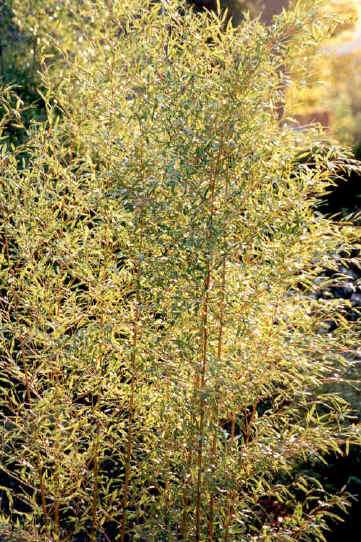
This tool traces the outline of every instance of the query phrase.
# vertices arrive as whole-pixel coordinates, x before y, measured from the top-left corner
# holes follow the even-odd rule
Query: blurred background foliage
[[[360,4],[359,0],[339,1],[330,2],[328,8],[335,18],[336,23],[333,34],[324,41],[321,50],[321,55],[314,59],[312,69],[315,78],[312,83],[297,88],[290,88],[288,92],[287,114],[302,123],[319,122],[329,131],[329,135],[343,144],[351,145],[358,156],[361,137],[360,119],[361,109],[360,75],[361,57],[361,33]]]

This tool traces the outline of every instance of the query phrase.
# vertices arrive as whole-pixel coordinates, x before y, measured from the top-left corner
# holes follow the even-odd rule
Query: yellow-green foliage
[[[327,308],[327,317],[339,319],[339,331],[332,337],[319,332],[326,310],[302,291],[340,243],[341,237],[331,223],[311,210],[316,196],[326,188],[321,158],[313,170],[295,164],[300,146],[310,144],[318,134],[302,134],[278,127],[279,74],[296,14],[281,18],[271,31],[256,22],[245,22],[238,30],[226,29],[216,17],[179,12],[180,2],[131,1],[32,2],[32,14],[26,14],[27,2],[17,2],[19,20],[27,30],[37,31],[48,119],[30,130],[28,144],[14,152],[4,143],[0,164],[1,313],[2,445],[0,464],[4,477],[3,521],[18,526],[25,540],[262,541],[320,540],[328,511],[337,503],[344,507],[345,496],[328,495],[317,480],[307,477],[300,466],[340,447],[354,430],[347,422],[347,404],[320,388],[331,373],[334,380],[341,371],[340,355],[349,330],[336,305]]]
[[[327,65],[329,77],[327,86],[324,93],[325,97],[324,102],[328,108],[332,112],[333,122],[332,129],[337,139],[345,144],[354,145],[359,145],[361,138],[360,124],[361,112],[361,102],[358,90],[360,87],[360,52],[359,50],[351,54],[338,57],[336,55],[332,60],[328,60]]]
[[[360,72],[359,68],[360,58],[360,52],[357,48],[357,41],[360,12],[360,3],[356,0],[333,0],[325,5],[325,10],[334,20],[333,29],[326,37],[321,49],[322,54],[315,55],[308,67],[313,76],[308,81],[306,85],[291,87],[288,92],[287,101],[287,111],[290,116],[295,114],[302,115],[317,116],[317,113],[329,113],[330,132],[343,144],[357,144],[360,139],[360,109],[359,86]],[[349,46],[352,50],[353,44],[356,51],[345,54]]]

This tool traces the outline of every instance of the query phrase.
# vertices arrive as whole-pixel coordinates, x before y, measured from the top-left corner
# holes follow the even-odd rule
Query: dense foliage
[[[280,17],[270,29],[246,18],[237,30],[212,14],[195,15],[180,2],[65,0],[13,1],[19,27],[35,43],[46,119],[27,128],[27,141],[14,149],[8,130],[22,119],[22,104],[9,86],[2,87],[3,141],[0,163],[1,411],[2,523],[14,527],[20,540],[267,541],[322,540],[327,518],[346,505],[346,495],[327,494],[320,480],[308,475],[308,467],[329,451],[339,451],[359,437],[347,404],[325,386],[342,378],[344,354],[353,342],[355,331],[341,314],[337,303],[324,306],[311,296],[312,280],[352,232],[339,229],[315,210],[317,198],[327,189],[328,157],[316,154],[312,168],[300,161],[300,149],[317,141],[317,132],[301,133],[279,125],[279,105],[283,95],[283,73],[289,59],[305,54],[321,34],[316,2],[304,2]],[[340,325],[334,337],[324,332],[326,319],[335,318]]]

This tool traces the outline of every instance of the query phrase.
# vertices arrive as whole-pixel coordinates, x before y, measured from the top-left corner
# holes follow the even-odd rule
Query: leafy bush
[[[11,152],[5,141],[1,157],[1,285],[2,451],[2,523],[19,526],[19,536],[27,540],[222,540],[226,541],[323,540],[322,531],[336,504],[344,508],[347,497],[327,494],[320,482],[296,469],[306,461],[315,461],[358,436],[344,401],[321,387],[330,379],[341,378],[344,351],[354,334],[335,305],[324,308],[306,294],[312,287],[312,277],[344,239],[332,223],[312,211],[315,199],[326,187],[325,159],[316,157],[314,167],[295,166],[301,146],[313,143],[317,133],[302,134],[279,126],[277,116],[282,66],[288,53],[304,52],[300,37],[292,39],[296,23],[311,41],[313,12],[299,9],[281,17],[271,30],[249,19],[237,30],[224,26],[217,16],[180,11],[181,2],[148,2],[64,1],[33,2],[30,16],[27,2],[17,3],[19,21],[27,31],[37,31],[48,120],[31,128],[27,145]],[[334,337],[322,332],[322,322],[331,316],[340,322]]]

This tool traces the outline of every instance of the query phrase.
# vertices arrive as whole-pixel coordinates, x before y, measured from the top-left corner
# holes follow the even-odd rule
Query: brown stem
[[[183,508],[181,526],[181,540],[185,541],[186,539],[187,514],[187,507],[189,504],[189,497],[187,489],[188,489],[186,483],[184,483],[183,488],[183,493],[182,497],[183,503]],[[193,459],[193,450],[192,446],[188,446],[187,455],[186,468],[185,472],[189,472]]]
[[[229,529],[231,521],[233,509],[234,492],[233,491],[229,494],[226,518],[224,534],[224,542],[228,542],[229,538]],[[233,411],[231,414],[231,431],[230,446],[232,449],[235,441],[236,418],[235,414]]]
[[[214,509],[215,495],[213,491],[211,493],[209,502],[208,523],[208,542],[213,542],[214,538]],[[215,428],[213,436],[211,452],[211,464],[214,465],[216,453],[217,441],[216,429]],[[218,419],[218,404],[217,406],[216,417],[216,422]],[[213,471],[216,469],[213,467]]]
[[[132,341],[131,364],[131,369],[132,373],[131,378],[131,386],[129,410],[128,428],[126,456],[125,479],[123,489],[123,501],[122,505],[123,509],[122,513],[120,537],[121,542],[125,541],[126,528],[127,520],[126,513],[129,497],[129,486],[131,471],[131,460],[133,452],[133,441],[135,409],[136,374],[136,350],[138,342],[138,333],[140,314],[140,299],[139,295],[140,289],[140,263],[138,260],[136,268],[136,283],[137,285],[134,317],[132,325]]]
[[[54,506],[54,517],[55,535],[55,539],[57,542],[60,541],[60,510],[59,503],[58,499],[57,499]]]
[[[203,448],[204,432],[205,410],[204,399],[202,392],[205,382],[207,363],[208,335],[208,316],[209,296],[209,292],[211,277],[211,267],[208,260],[207,271],[204,290],[205,294],[202,318],[202,360],[200,386],[199,391],[201,395],[200,400],[199,439],[197,449],[197,484],[196,507],[196,541],[200,542],[200,519],[201,497],[203,466]]]
[[[226,269],[227,259],[225,253],[222,260],[221,281],[221,294],[219,316],[217,347],[217,358],[219,365],[222,359],[223,353],[224,319],[225,321],[225,301],[226,279]],[[213,542],[214,538],[214,506],[215,496],[213,490],[211,492],[209,504],[208,523],[208,542]],[[211,452],[211,465],[215,464],[217,441],[217,430],[215,426],[213,437]],[[217,398],[215,417],[215,422],[217,425],[219,414],[219,398]],[[229,180],[227,175],[225,183],[225,201],[227,200],[228,194],[228,188]],[[213,470],[216,469],[214,465]]]
[[[58,414],[58,419],[56,424],[55,445],[54,455],[57,464],[57,468],[55,474],[55,486],[56,490],[54,496],[54,538],[56,542],[60,542],[60,500],[61,496],[60,479],[61,460],[60,453],[60,447],[59,436],[61,433],[61,423],[59,413]],[[59,375],[56,372],[55,378],[58,384]],[[58,399],[60,405],[60,396]]]
[[[39,466],[39,483],[40,487],[41,503],[42,512],[45,518],[49,518],[48,517],[46,502],[46,494],[44,482],[43,470],[40,464]]]
[[[26,398],[28,404],[30,404],[31,400],[31,396],[30,383],[29,374],[26,361],[26,357],[24,351],[24,338],[23,335],[20,339],[21,352],[23,359],[24,376],[25,380]]]
[[[99,436],[97,433],[97,439],[95,447],[93,463],[93,479],[94,477],[93,486],[92,512],[92,539],[94,542],[96,541],[97,527],[97,514],[96,516],[99,494],[99,486],[98,482],[99,468]]]
[[[30,405],[31,398],[30,387],[28,370],[27,369],[25,359],[24,362],[24,374],[25,378],[26,394],[27,401]]]
[[[201,496],[202,488],[203,466],[204,433],[205,419],[205,400],[203,392],[206,381],[208,344],[209,340],[208,325],[209,303],[209,295],[212,277],[212,259],[211,248],[209,244],[212,239],[212,229],[215,210],[215,198],[216,176],[219,171],[223,150],[223,136],[220,142],[216,163],[213,171],[210,183],[210,208],[208,218],[208,224],[206,236],[206,256],[207,260],[206,275],[203,288],[204,296],[201,318],[201,373],[197,388],[199,399],[199,425],[197,451],[196,514],[195,522],[196,526],[195,538],[196,542],[200,542],[201,516]]]

